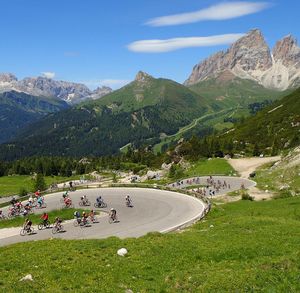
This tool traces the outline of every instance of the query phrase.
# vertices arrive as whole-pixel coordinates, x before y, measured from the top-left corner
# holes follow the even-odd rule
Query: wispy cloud
[[[221,3],[204,9],[192,12],[173,15],[159,17],[149,20],[145,25],[154,26],[167,26],[183,24],[199,22],[199,21],[216,20],[223,20],[235,18],[255,13],[263,10],[271,6],[271,4],[267,2],[243,2],[239,1],[237,2]]]
[[[193,47],[215,46],[218,45],[227,45],[232,43],[240,38],[245,35],[240,33],[236,34],[229,34],[217,35],[205,37],[194,37],[176,38],[161,40],[143,40],[137,41],[132,43],[127,46],[130,51],[136,52],[153,53],[157,53],[173,51],[184,48]]]
[[[43,76],[47,78],[52,79],[55,77],[55,73],[53,72],[41,72]]]
[[[119,79],[96,79],[92,80],[82,81],[81,82],[89,87],[94,88],[101,86],[107,86],[112,88],[115,89],[119,88],[129,83],[130,81],[131,80]]]

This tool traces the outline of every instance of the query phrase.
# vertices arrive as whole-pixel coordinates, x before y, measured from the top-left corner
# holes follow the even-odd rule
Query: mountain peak
[[[139,71],[136,76],[135,79],[135,81],[144,81],[150,78],[154,78],[153,77],[145,72],[141,71]]]
[[[8,83],[13,82],[18,80],[16,76],[10,73],[1,73],[0,76],[0,82],[4,82]]]
[[[273,50],[273,55],[275,60],[282,60],[282,61],[284,65],[288,65],[290,61],[294,61],[292,60],[297,59],[300,57],[300,49],[297,45],[297,41],[293,36],[289,34],[277,42]]]
[[[204,60],[195,66],[189,78],[185,83],[187,85],[192,85],[210,78],[216,78],[224,72],[230,71],[236,76],[240,78],[253,80],[267,88],[280,90],[284,90],[290,87],[297,87],[300,83],[300,49],[297,45],[296,39],[291,35],[286,36],[281,40],[277,42],[273,50],[272,55],[268,45],[265,40],[263,35],[259,29],[253,29],[238,40],[225,52],[221,51]]]

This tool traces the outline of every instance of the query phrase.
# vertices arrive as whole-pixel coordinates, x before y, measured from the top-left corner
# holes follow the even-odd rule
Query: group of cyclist
[[[35,192],[35,198],[30,196],[27,203],[23,206],[21,202],[17,200],[13,197],[11,201],[12,208],[17,210],[21,213],[22,208],[23,210],[23,215],[26,216],[28,215],[29,211],[33,206],[35,200],[41,207],[44,201],[41,195],[39,190]],[[79,211],[74,211],[74,218],[77,220],[78,224],[86,225],[88,222],[88,217],[93,223],[95,220],[95,213],[93,209],[88,213],[83,211],[82,216]],[[33,231],[32,226],[32,221],[27,217],[22,228],[28,232]],[[45,227],[49,226],[49,217],[48,213],[44,212],[41,216],[42,223]],[[109,217],[113,222],[117,221],[117,212],[115,208],[111,208],[109,213]],[[68,195],[68,191],[65,191],[62,196],[63,196],[63,200],[66,206],[72,202]],[[96,198],[96,202],[95,206],[102,207],[104,203],[103,199],[101,195]],[[54,223],[54,227],[59,229],[61,226],[62,220],[60,217],[56,217]],[[125,201],[127,207],[132,207],[132,201],[129,195],[126,194]],[[81,202],[88,202],[87,196],[85,195],[81,197]],[[0,209],[0,211],[0,217],[4,215]]]

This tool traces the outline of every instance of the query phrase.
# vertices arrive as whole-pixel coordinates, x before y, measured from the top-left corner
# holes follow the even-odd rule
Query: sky
[[[9,72],[14,74],[20,79],[25,77],[42,75],[59,80],[81,82],[92,88],[102,85],[107,85],[115,89],[122,86],[135,78],[136,73],[141,69],[155,77],[162,77],[172,79],[178,82],[185,82],[192,70],[193,66],[213,53],[227,48],[230,44],[253,28],[260,29],[271,47],[285,35],[292,34],[296,39],[300,37],[299,13],[300,9],[300,0],[251,0],[245,1],[201,0],[38,0],[0,0],[1,15],[0,20],[1,33],[0,54],[0,72]]]

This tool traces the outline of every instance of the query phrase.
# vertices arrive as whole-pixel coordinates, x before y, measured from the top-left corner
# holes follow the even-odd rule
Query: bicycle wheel
[[[88,199],[85,204],[86,206],[90,206],[91,204],[91,203]]]
[[[112,217],[110,216],[109,215],[109,220],[108,220],[111,225],[114,221]]]
[[[55,225],[52,229],[52,234],[56,234],[58,231],[58,229]]]
[[[38,224],[38,230],[42,230],[44,228],[44,224],[43,223],[39,223],[41,224]]]
[[[20,234],[21,236],[25,236],[26,234],[26,230],[25,229],[21,229]]]
[[[98,203],[94,203],[94,207],[97,208],[99,207]]]
[[[83,202],[81,200],[79,203],[79,206],[83,206]]]
[[[81,222],[79,222],[76,220],[74,220],[73,225],[74,227],[78,227],[80,223]]]
[[[106,208],[107,206],[108,205],[104,202],[102,202],[101,207],[102,208]]]

